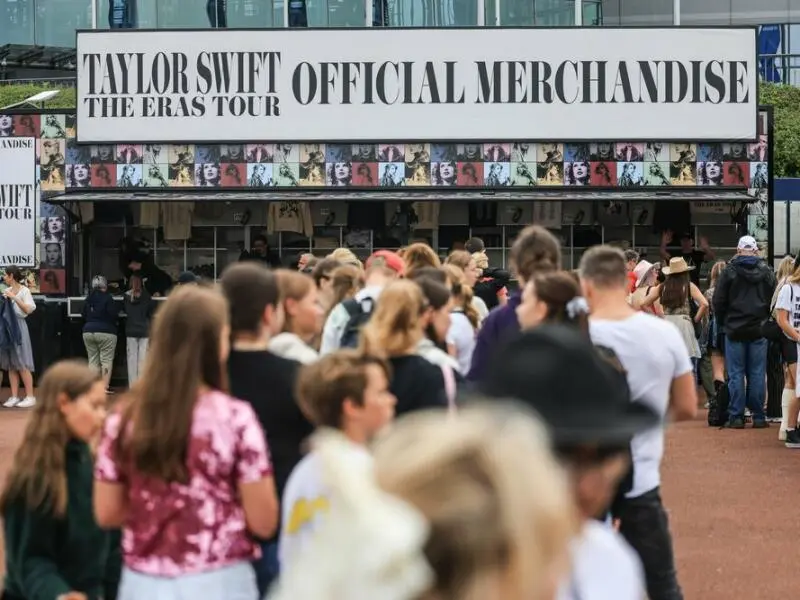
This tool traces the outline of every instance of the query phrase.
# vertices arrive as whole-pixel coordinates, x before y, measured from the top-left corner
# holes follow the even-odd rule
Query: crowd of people
[[[173,291],[155,311],[134,276],[124,309],[137,317],[127,336],[136,364],[130,388],[110,407],[102,323],[117,318],[104,299],[106,281],[96,277],[84,335],[92,363],[61,361],[43,374],[36,401],[0,499],[6,543],[5,600],[132,600],[141,598],[286,599],[478,600],[682,600],[659,478],[668,424],[696,417],[704,361],[710,367],[709,414],[725,405],[728,428],[743,429],[747,408],[754,428],[768,427],[764,412],[766,351],[772,339],[782,347],[786,372],[782,434],[789,448],[797,445],[796,341],[800,338],[800,260],[786,259],[776,279],[748,235],[740,239],[736,259],[712,269],[712,287],[704,294],[692,280],[693,265],[676,255],[663,267],[607,245],[587,249],[576,272],[562,270],[560,242],[544,228],[530,225],[516,238],[509,259],[519,289],[512,290],[509,272],[490,268],[481,240],[472,239],[443,260],[426,244],[413,244],[398,252],[376,251],[363,264],[350,250],[340,248],[324,259],[301,255],[296,272],[249,259],[227,268],[217,286],[194,281]]]

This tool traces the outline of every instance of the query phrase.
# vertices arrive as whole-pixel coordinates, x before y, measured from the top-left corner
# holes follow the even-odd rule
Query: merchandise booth
[[[319,112],[297,125],[296,110],[281,98],[288,123],[277,128],[275,136],[254,134],[270,128],[251,124],[214,127],[199,117],[180,125],[154,117],[125,125],[125,110],[114,108],[107,96],[91,110],[93,76],[78,70],[78,111],[24,111],[0,116],[6,137],[36,138],[36,179],[40,192],[36,215],[36,260],[27,280],[46,310],[38,311],[34,343],[41,364],[81,352],[79,308],[94,275],[103,274],[119,295],[126,289],[129,257],[145,255],[174,282],[183,270],[213,281],[264,235],[277,262],[291,268],[303,252],[324,256],[337,247],[347,247],[363,258],[379,248],[393,249],[422,240],[444,255],[474,235],[484,239],[491,264],[507,267],[510,247],[519,231],[530,223],[542,224],[562,239],[564,267],[576,268],[584,249],[603,242],[636,249],[650,261],[662,260],[663,253],[680,253],[681,238],[690,237],[707,255],[699,270],[703,281],[715,260],[726,260],[734,254],[737,238],[747,232],[757,238],[767,259],[773,260],[772,173],[772,108],[753,106],[747,134],[720,106],[697,116],[707,131],[737,130],[729,136],[716,133],[711,141],[686,136],[687,123],[657,123],[663,106],[650,106],[652,120],[639,126],[626,125],[617,139],[602,137],[602,128],[586,126],[586,135],[578,140],[576,125],[550,124],[544,131],[565,130],[564,141],[520,140],[505,136],[508,141],[474,140],[462,133],[471,126],[461,122],[444,141],[431,141],[431,137],[376,137],[370,131],[419,131],[420,126],[402,123],[349,122],[344,129],[327,106],[328,121],[314,121]],[[79,32],[78,55],[103,53],[98,48],[148,47],[147,31],[130,33],[131,42],[114,32]],[[351,133],[323,141],[302,131],[347,131]],[[497,114],[498,130],[503,130],[503,106],[490,106],[487,114]],[[663,136],[644,140],[633,131],[666,132]],[[448,126],[431,121],[425,126],[436,134]],[[216,39],[218,32],[180,32]],[[475,131],[488,131],[493,127],[484,120]],[[389,30],[383,33],[415,34],[419,31]],[[747,65],[755,69],[754,45]],[[684,114],[697,109],[688,104],[680,108]],[[604,34],[613,36],[630,30],[611,30]],[[393,106],[383,106],[391,122]],[[414,107],[418,116],[431,107]],[[709,115],[717,115],[719,122],[707,123]],[[702,44],[694,53],[710,52]]]

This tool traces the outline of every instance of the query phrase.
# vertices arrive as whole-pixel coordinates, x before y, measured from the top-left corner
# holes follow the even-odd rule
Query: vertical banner
[[[35,267],[36,225],[36,138],[25,138],[0,138],[0,267],[15,265],[21,267]]]

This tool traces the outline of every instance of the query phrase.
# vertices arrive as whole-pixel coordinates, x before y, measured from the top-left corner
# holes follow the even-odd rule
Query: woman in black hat
[[[617,600],[640,600],[644,595],[645,586],[641,563],[633,550],[613,528],[596,519],[606,514],[622,480],[629,468],[629,446],[634,435],[658,425],[660,418],[650,407],[632,401],[624,374],[612,367],[599,353],[585,334],[572,327],[545,324],[522,334],[498,353],[482,389],[489,397],[517,399],[536,410],[550,430],[554,449],[571,476],[575,505],[584,521],[582,531],[574,546],[570,576],[563,583],[559,599],[590,600],[597,598],[613,598]]]

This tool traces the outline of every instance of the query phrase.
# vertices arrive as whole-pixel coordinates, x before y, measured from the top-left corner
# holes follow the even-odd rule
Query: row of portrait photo
[[[80,145],[73,139],[57,139],[41,136],[36,156],[41,164],[154,164],[187,165],[213,163],[281,164],[330,165],[345,162],[368,163],[405,163],[411,165],[445,162],[481,162],[490,163],[515,162],[561,164],[573,162],[668,162],[676,164],[731,161],[768,162],[768,145],[766,135],[761,135],[757,144],[721,143],[707,144],[654,142],[644,143],[615,143],[573,144],[545,143],[426,144],[279,144],[261,143],[233,145],[152,144]]]
[[[253,163],[153,164],[102,164],[83,163],[39,167],[39,180],[44,191],[57,191],[76,188],[199,187],[223,188],[318,187],[385,187],[418,186],[493,187],[570,186],[616,187],[699,186],[725,186],[755,188],[768,188],[768,162],[709,161],[701,163],[580,161],[566,163],[448,162],[412,164],[402,162],[390,163],[367,163],[345,162],[320,165]]]

